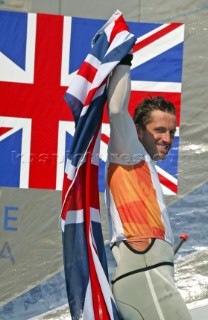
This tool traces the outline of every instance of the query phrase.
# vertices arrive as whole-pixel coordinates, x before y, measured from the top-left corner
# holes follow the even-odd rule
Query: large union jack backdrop
[[[72,115],[63,97],[74,75],[89,51],[92,37],[103,24],[102,20],[67,17],[52,15],[23,13],[0,11],[0,156],[0,185],[8,187],[52,189],[61,190],[62,186],[66,156],[70,148],[71,140],[74,133],[74,124]],[[177,106],[177,125],[179,129],[180,119],[182,66],[184,31],[184,25],[179,23],[163,24],[141,23],[128,23],[131,31],[137,38],[137,42],[134,48],[134,56],[132,68],[132,91],[130,103],[130,112],[140,100],[149,95],[163,95]],[[177,192],[178,151],[179,137],[179,130],[178,128],[174,146],[168,157],[165,161],[157,163],[157,167],[164,192],[169,195]],[[103,175],[109,132],[108,118],[105,111],[102,126],[100,160],[99,183],[100,192],[105,190]]]

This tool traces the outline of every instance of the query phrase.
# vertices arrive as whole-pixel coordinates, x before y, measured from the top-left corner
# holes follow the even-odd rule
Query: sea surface
[[[208,182],[195,190],[185,197],[169,207],[169,216],[170,214],[172,228],[175,235],[175,241],[177,242],[181,233],[185,233],[188,235],[188,239],[182,246],[176,255],[175,272],[175,278],[177,286],[181,293],[184,299],[187,303],[208,298]]]

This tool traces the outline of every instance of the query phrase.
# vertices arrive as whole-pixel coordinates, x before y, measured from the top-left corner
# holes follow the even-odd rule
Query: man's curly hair
[[[163,96],[159,96],[155,97],[152,97],[146,98],[135,108],[134,115],[133,119],[135,124],[138,124],[141,128],[145,129],[147,124],[151,121],[151,112],[155,110],[159,110],[165,112],[167,112],[171,114],[176,115],[176,111],[175,107],[172,102],[165,100]]]

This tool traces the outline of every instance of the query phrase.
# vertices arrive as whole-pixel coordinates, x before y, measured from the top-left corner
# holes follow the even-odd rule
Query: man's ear
[[[142,127],[137,124],[135,124],[137,132],[137,133],[139,140],[141,140],[143,135],[143,129],[141,128]]]

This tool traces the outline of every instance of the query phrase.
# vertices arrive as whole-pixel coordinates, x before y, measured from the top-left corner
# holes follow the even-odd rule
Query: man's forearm
[[[112,114],[118,114],[122,112],[127,112],[128,108],[128,104],[129,100],[131,87],[130,76],[130,69],[128,65],[118,65],[114,70],[108,86],[108,106],[109,116],[110,118]]]
[[[126,160],[126,162],[130,163],[134,163],[135,154],[141,150],[141,145],[138,140],[136,129],[134,122],[128,111],[128,106],[130,95],[131,90],[130,69],[129,65],[118,65],[113,72],[113,74],[108,87],[108,110],[110,122],[110,135],[109,152],[109,156],[112,160],[112,154],[117,155],[118,159],[126,156],[126,159],[130,159],[130,162]]]

